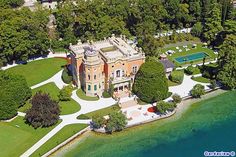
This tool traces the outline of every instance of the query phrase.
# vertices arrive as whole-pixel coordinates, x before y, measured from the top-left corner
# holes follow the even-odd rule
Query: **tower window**
[[[92,90],[91,89],[91,85],[88,85],[88,91]]]
[[[88,75],[88,80],[90,80],[90,75]]]
[[[96,80],[96,75],[94,75],[94,80]]]
[[[97,89],[97,85],[94,85],[94,91],[98,90]]]
[[[120,77],[120,70],[117,70],[116,73],[116,77]]]

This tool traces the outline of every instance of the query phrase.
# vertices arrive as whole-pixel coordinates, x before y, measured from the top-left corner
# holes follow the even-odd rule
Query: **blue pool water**
[[[203,58],[209,56],[207,54],[203,52],[198,52],[200,53],[196,53],[188,55],[175,58],[176,61],[180,63],[182,63],[196,60],[203,59]]]

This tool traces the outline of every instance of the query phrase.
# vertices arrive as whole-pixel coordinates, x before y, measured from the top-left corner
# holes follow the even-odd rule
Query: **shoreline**
[[[192,98],[187,98],[189,99],[182,100],[182,102],[178,104],[173,115],[164,118],[162,118],[170,121],[177,120],[181,117],[183,113],[185,113],[188,109],[190,107],[194,104],[205,100],[208,99],[215,97],[224,93],[227,92],[226,90],[218,89],[212,91],[207,93],[200,98],[196,99]],[[88,131],[83,134],[79,136],[76,137],[68,143],[61,147],[51,154],[48,156],[61,156],[67,152],[68,150],[72,149],[85,140],[87,140],[85,139],[93,133],[94,132]],[[134,129],[135,127],[139,127],[143,125],[149,124],[153,122],[155,122],[163,119],[158,119],[156,120],[151,121],[144,123],[142,123],[138,125],[131,126],[126,128],[126,130],[130,129]],[[95,134],[100,135],[100,134],[104,135],[104,133],[101,133],[95,132]]]

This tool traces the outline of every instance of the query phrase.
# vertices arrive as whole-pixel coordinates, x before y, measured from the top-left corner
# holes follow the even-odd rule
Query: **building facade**
[[[121,35],[120,37],[116,37],[113,33],[112,37],[96,42],[91,41],[87,41],[87,43],[81,43],[80,41],[75,45],[70,45],[72,70],[73,78],[74,83],[80,88],[81,87],[85,92],[87,96],[101,96],[104,91],[108,91],[112,88],[115,91],[122,91],[131,87],[133,83],[134,79],[136,73],[140,67],[145,61],[145,55],[142,51],[142,49],[137,47],[134,45],[129,45],[125,36]]]

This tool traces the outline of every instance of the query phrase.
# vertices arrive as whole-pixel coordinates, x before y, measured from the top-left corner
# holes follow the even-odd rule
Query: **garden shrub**
[[[204,71],[202,74],[203,77],[207,78],[211,78],[211,75],[208,71]]]
[[[184,72],[182,71],[172,71],[169,77],[172,82],[181,83],[183,82],[184,74]]]
[[[71,74],[67,68],[65,67],[62,73],[62,79],[64,83],[68,84],[72,82],[73,78]]]
[[[187,67],[184,71],[186,74],[191,75],[194,73],[194,67],[191,65]]]
[[[180,103],[182,100],[183,99],[179,96],[181,95],[176,94],[175,93],[172,97],[174,103]]]
[[[64,86],[59,92],[59,93],[58,97],[60,101],[70,101],[70,97],[71,97],[73,89],[72,85],[71,84],[67,86]]]
[[[204,86],[200,84],[196,84],[190,92],[193,97],[195,98],[199,98],[203,95],[205,94],[205,90]]]
[[[110,98],[111,96],[109,92],[105,91],[102,93],[103,98]]]
[[[156,106],[157,110],[161,113],[164,113],[169,110],[173,110],[176,106],[176,104],[172,102],[169,102],[162,101],[158,102]]]

